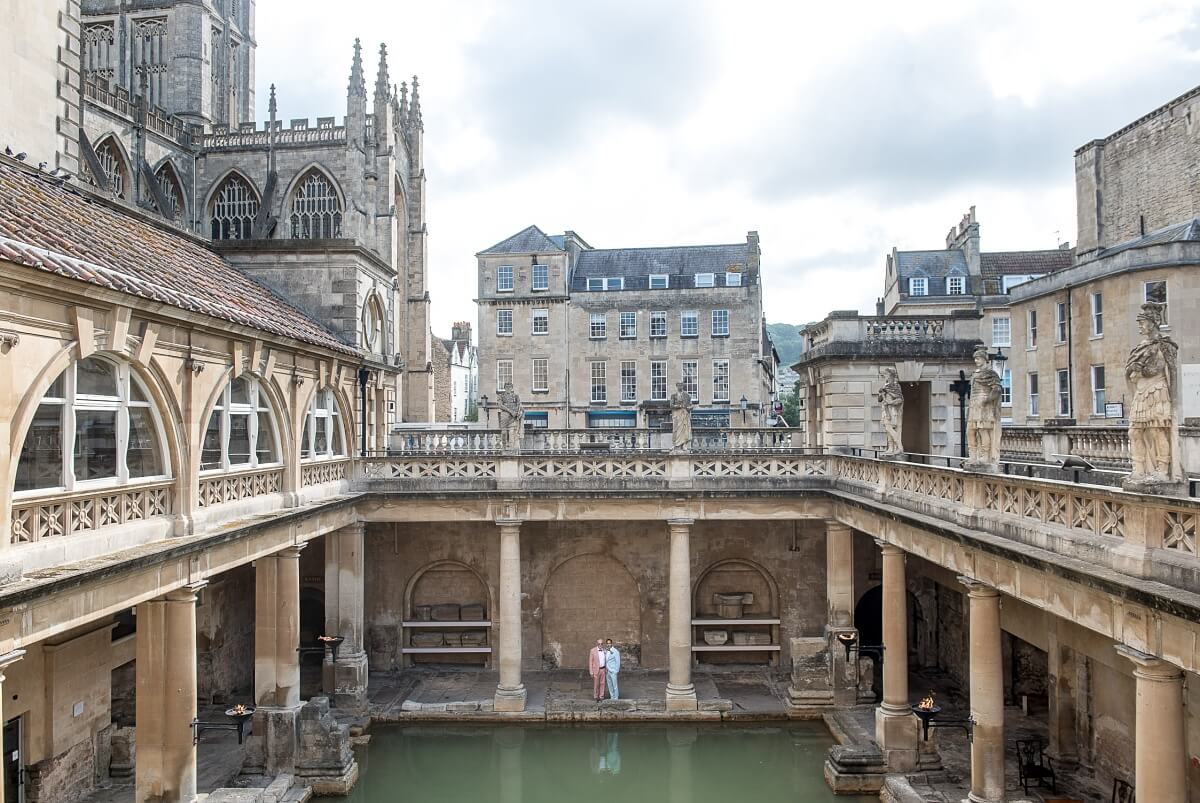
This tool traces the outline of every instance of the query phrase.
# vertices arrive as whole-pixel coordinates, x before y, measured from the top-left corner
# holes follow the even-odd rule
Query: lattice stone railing
[[[348,477],[350,460],[332,460],[306,464],[302,464],[301,471],[301,486],[306,487],[344,480]]]
[[[15,544],[30,543],[45,539],[71,535],[107,526],[128,524],[168,515],[172,512],[172,481],[88,492],[13,500],[10,541]]]
[[[200,478],[198,506],[204,508],[229,502],[275,493],[282,491],[283,475],[282,467],[246,471]]]

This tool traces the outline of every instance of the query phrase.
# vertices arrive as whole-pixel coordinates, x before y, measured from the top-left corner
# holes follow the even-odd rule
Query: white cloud
[[[499,0],[399,5],[387,0],[353,0],[331,15],[320,0],[263,0],[258,7],[258,101],[262,115],[269,83],[278,83],[281,118],[343,114],[352,41],[361,36],[368,84],[373,83],[379,39],[388,41],[392,81],[420,73],[426,134],[431,291],[436,331],[446,334],[453,319],[474,319],[475,252],[533,222],[552,232],[572,228],[598,247],[742,241],[749,228],[761,232],[768,319],[797,323],[822,318],[830,309],[871,309],[882,288],[882,267],[889,248],[936,248],[969,205],[977,205],[985,250],[1050,247],[1075,235],[1072,151],[1191,88],[1197,60],[1197,2],[863,2],[848,4],[651,0],[580,4],[549,0]]]

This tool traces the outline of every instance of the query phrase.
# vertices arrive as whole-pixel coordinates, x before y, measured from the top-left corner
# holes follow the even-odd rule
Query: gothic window
[[[253,223],[259,209],[259,201],[257,195],[247,181],[236,175],[231,175],[223,182],[214,199],[211,211],[211,239],[216,240],[243,240],[251,238]]]
[[[117,197],[126,198],[127,172],[124,159],[113,137],[108,137],[95,148],[97,159],[104,172],[104,176],[91,176],[90,172],[86,177],[91,184],[109,192]]]
[[[341,237],[342,210],[338,196],[331,181],[322,173],[314,168],[301,179],[293,197],[291,215],[291,237],[297,239],[322,239]]]
[[[179,225],[184,225],[183,217],[185,208],[183,190],[174,170],[167,161],[155,172],[155,178],[169,205],[168,209],[160,210],[164,217]]]
[[[231,380],[216,403],[203,436],[200,471],[205,471],[274,464],[281,462],[275,418],[267,397],[256,378],[244,376]]]
[[[303,434],[301,440],[301,458],[305,460],[334,458],[345,454],[340,423],[340,413],[334,392],[326,387],[315,394],[306,414]]]
[[[84,49],[83,68],[85,73],[109,81],[114,77],[115,52],[114,45],[115,39],[113,22],[103,22],[84,26],[83,32],[83,43]]]
[[[148,102],[153,105],[162,106],[167,71],[166,44],[167,22],[165,18],[154,18],[134,19],[132,24],[133,32],[133,41],[132,64],[139,77],[138,87],[140,87],[140,75],[145,74],[147,81]]]
[[[365,348],[377,353],[382,353],[384,349],[383,335],[383,327],[384,313],[377,295],[372,294],[364,306],[363,313],[363,344]]]
[[[76,362],[59,376],[46,392],[36,410],[22,447],[14,488],[17,492],[59,488],[69,491],[82,487],[123,484],[133,480],[169,477],[169,465],[161,446],[163,439],[161,423],[144,387],[127,365],[96,356]]]

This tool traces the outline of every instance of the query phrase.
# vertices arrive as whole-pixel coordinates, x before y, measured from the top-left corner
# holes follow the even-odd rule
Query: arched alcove
[[[621,652],[624,668],[637,667],[641,661],[641,597],[635,578],[621,562],[606,554],[585,554],[572,557],[559,564],[551,573],[546,583],[542,605],[542,655],[544,668],[587,668],[589,652],[598,638],[611,638]]]
[[[447,560],[429,564],[414,574],[405,590],[401,647],[401,652],[406,664],[443,663],[466,665],[483,665],[489,663],[492,647],[490,618],[493,610],[493,601],[486,581],[478,571],[465,563]]]
[[[766,568],[749,560],[736,558],[717,561],[702,571],[693,584],[693,616],[696,621],[707,620],[693,627],[693,639],[698,662],[716,664],[741,663],[777,663],[780,650],[780,609],[778,585]],[[728,608],[722,609],[721,599],[731,600],[742,595],[740,616],[733,616]],[[724,633],[724,642],[718,638],[706,638],[706,634]]]

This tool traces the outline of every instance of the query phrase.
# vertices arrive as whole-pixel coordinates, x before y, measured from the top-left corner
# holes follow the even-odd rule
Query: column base
[[[885,704],[876,709],[876,740],[890,772],[906,772],[915,769],[918,764],[918,744],[919,738],[917,721],[910,709],[890,709]]]
[[[993,798],[978,796],[974,793],[970,792],[966,800],[970,803],[1003,803],[1003,798]]]
[[[354,654],[340,654],[337,661],[333,662],[327,657],[323,667],[323,687],[334,709],[360,712],[366,708],[368,679],[368,660],[365,652]]]
[[[494,698],[494,711],[504,713],[524,712],[525,708],[527,692],[523,684],[515,688],[509,689],[498,687]]]
[[[668,683],[666,689],[666,695],[665,699],[667,711],[696,711],[698,707],[697,695],[694,685],[690,683],[684,686],[675,686]]]
[[[242,770],[243,775],[275,775],[294,772],[298,748],[298,736],[297,723],[301,706],[289,707],[258,706],[251,720],[251,733]]]

